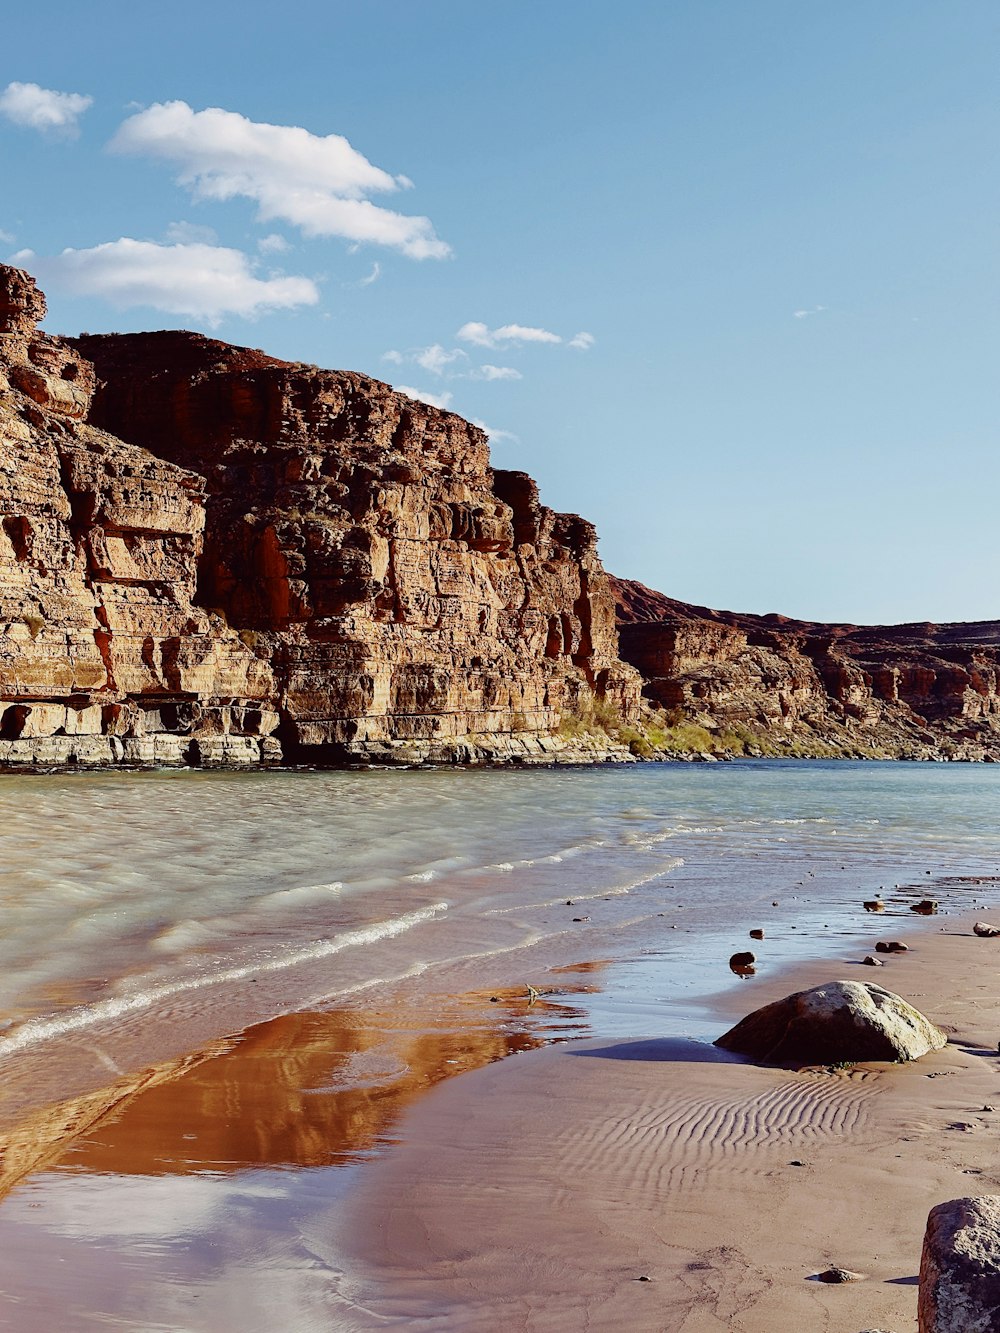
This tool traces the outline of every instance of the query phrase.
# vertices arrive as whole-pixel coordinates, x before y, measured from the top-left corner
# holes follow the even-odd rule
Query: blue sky
[[[494,463],[531,472],[551,506],[582,513],[597,524],[605,566],[683,599],[719,607],[859,622],[1000,617],[994,507],[1000,488],[998,337],[1000,9],[993,0],[843,0],[827,6],[792,0],[551,0],[490,6],[470,0],[342,0],[151,5],[57,1],[6,14],[0,61],[0,256],[35,271],[49,295],[51,332],[190,327],[292,359],[363,371],[438,399],[492,429]]]

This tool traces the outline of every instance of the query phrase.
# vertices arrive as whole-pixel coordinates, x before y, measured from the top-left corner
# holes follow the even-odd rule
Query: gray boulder
[[[871,982],[835,981],[794,994],[751,1013],[714,1043],[718,1046],[766,1064],[821,1064],[867,1061],[910,1061],[945,1045],[948,1038],[922,1014],[897,995]]]
[[[920,1265],[918,1305],[918,1333],[993,1333],[1000,1328],[1000,1195],[960,1198],[939,1204],[929,1212]]]

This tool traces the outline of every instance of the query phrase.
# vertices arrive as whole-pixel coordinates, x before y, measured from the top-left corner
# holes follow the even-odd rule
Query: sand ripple
[[[765,1149],[776,1149],[791,1156],[863,1129],[867,1121],[867,1104],[877,1089],[874,1077],[865,1070],[832,1075],[809,1072],[779,1077],[782,1081],[763,1089],[728,1098],[690,1088],[672,1089],[660,1099],[644,1103],[618,1118],[602,1119],[581,1135],[578,1127],[572,1138],[573,1165],[581,1171],[605,1171],[610,1161],[618,1164],[628,1189],[646,1197],[697,1188],[706,1171],[721,1168],[728,1173],[772,1171],[780,1159]],[[744,1072],[729,1067],[732,1075]]]

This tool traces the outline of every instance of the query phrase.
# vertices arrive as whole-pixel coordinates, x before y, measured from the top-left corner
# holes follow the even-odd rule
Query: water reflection
[[[442,1079],[586,1030],[585,1011],[567,998],[594,986],[568,982],[529,1001],[526,989],[438,998],[429,1010],[337,1011],[290,1014],[253,1027],[238,1037],[90,1095],[36,1112],[2,1140],[0,1191],[5,1192],[29,1171],[58,1162],[58,1170],[152,1176],[274,1168],[323,1167],[355,1163],[389,1140],[396,1120],[410,1102]]]

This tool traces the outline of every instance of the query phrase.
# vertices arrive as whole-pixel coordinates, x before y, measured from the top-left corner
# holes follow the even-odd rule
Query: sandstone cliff
[[[125,443],[86,423],[94,385],[93,369],[69,344],[36,332],[35,324],[45,313],[44,299],[28,275],[4,267],[0,272],[0,763],[57,764],[260,761],[279,757],[278,745],[267,738],[278,719],[269,710],[274,688],[271,668],[193,599],[204,524],[204,480]]]
[[[692,746],[709,752],[1000,761],[1000,621],[940,625],[922,624],[870,627],[802,622],[775,615],[763,616],[717,611],[676,601],[634,582],[615,580],[622,656],[643,674],[645,696],[665,712],[664,729],[687,737]]]
[[[544,755],[563,715],[594,693],[626,715],[636,713],[639,677],[619,661],[612,592],[597,556],[594,529],[582,519],[554,513],[540,504],[535,484],[525,475],[491,470],[485,433],[457,416],[416,402],[367,377],[281,361],[186,332],[80,338],[73,345],[95,364],[101,382],[91,414],[100,425],[206,478],[208,527],[199,569],[199,601],[216,610],[273,670],[286,756],[302,760],[467,758],[510,751]]]
[[[485,434],[455,415],[416,402],[369,377],[290,363],[183,331],[58,339],[37,331],[46,304],[27,273],[0,266],[0,765],[12,765],[523,760],[772,754],[1000,760],[1000,622],[863,628],[721,612],[688,605],[603,573],[591,524],[543,507],[529,476],[491,469]]]
[[[459,417],[415,402],[364,376],[292,364],[186,332],[56,340],[35,330],[46,307],[30,276],[0,267],[0,763],[321,761],[585,757],[586,743],[570,747],[557,734],[561,721],[598,701],[627,719],[638,711],[639,675],[618,659],[613,597],[590,524],[543,507],[530,477],[491,470],[485,434]]]

